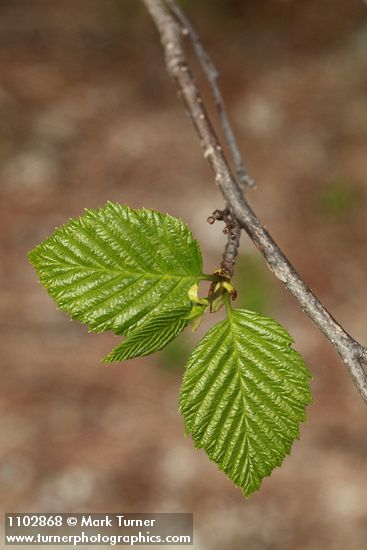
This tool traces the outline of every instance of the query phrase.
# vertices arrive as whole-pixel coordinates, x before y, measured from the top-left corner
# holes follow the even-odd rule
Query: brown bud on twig
[[[212,214],[213,217],[217,220],[223,220],[224,214],[224,212],[218,209],[216,209]]]

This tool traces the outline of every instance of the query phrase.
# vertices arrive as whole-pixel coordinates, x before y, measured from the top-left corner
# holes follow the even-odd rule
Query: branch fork
[[[269,268],[295,298],[303,310],[324,334],[341,357],[363,400],[367,403],[367,375],[363,366],[367,364],[367,348],[355,341],[331,315],[303,280],[252,210],[242,191],[252,185],[253,181],[247,174],[231,129],[218,85],[218,73],[202,45],[191,24],[175,0],[142,0],[149,12],[157,28],[164,49],[167,69],[174,81],[201,143],[204,157],[208,162],[214,174],[214,179],[225,200],[226,208],[223,212],[229,211],[228,215],[233,225],[227,234],[235,233],[236,239],[228,239],[223,256],[222,268],[232,277],[239,244],[240,233],[243,228],[265,259]],[[209,83],[226,142],[229,148],[235,168],[233,173],[209,117],[186,56],[182,40],[184,36],[188,36]]]

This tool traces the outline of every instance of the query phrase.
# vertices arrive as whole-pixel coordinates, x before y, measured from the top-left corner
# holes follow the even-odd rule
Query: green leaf
[[[105,362],[121,361],[139,356],[144,356],[160,350],[173,340],[188,324],[189,320],[182,318],[190,311],[190,307],[180,307],[174,310],[168,311],[163,311],[137,326],[127,333],[127,337],[111,352],[102,360]]]
[[[110,202],[98,210],[87,210],[84,215],[57,229],[54,234],[29,253],[29,257],[38,274],[40,280],[59,307],[69,313],[71,317],[89,325],[91,330],[101,332],[111,329],[117,334],[125,334],[132,326],[143,322],[163,311],[191,305],[187,294],[192,285],[208,277],[202,274],[202,259],[200,249],[187,226],[179,219],[146,209],[137,210]]]
[[[281,464],[286,455],[290,452],[293,440],[299,437],[299,423],[305,420],[305,407],[311,400],[309,384],[310,375],[300,355],[291,348],[292,338],[276,321],[246,310],[228,311],[229,318],[216,324],[199,343],[188,360],[180,395],[180,411],[184,418],[186,431],[192,435],[196,447],[204,448],[208,455],[247,496],[259,489],[263,477],[270,475],[273,469]]]

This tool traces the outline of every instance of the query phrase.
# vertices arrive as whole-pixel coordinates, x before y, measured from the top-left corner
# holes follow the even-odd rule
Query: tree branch
[[[179,93],[185,105],[200,140],[204,155],[213,170],[216,183],[219,187],[232,214],[239,224],[247,233],[264,257],[270,269],[282,282],[298,301],[302,309],[325,335],[339,354],[348,370],[362,398],[367,404],[367,376],[363,367],[367,362],[367,349],[353,339],[330,314],[302,279],[257,217],[244,197],[230,168],[218,139],[211,123],[184,52],[181,28],[163,0],[142,0],[154,21],[159,33],[165,54],[166,64],[168,72],[175,82]]]
[[[236,170],[238,184],[243,189],[247,186],[252,187],[256,186],[254,180],[250,178],[244,164],[233,132],[226,111],[223,98],[218,84],[219,74],[211,59],[202,44],[195,30],[181,8],[175,0],[166,0],[166,3],[181,25],[183,35],[188,35],[191,41],[198,59],[207,78],[212,94],[215,106],[217,110],[225,138],[232,156]]]

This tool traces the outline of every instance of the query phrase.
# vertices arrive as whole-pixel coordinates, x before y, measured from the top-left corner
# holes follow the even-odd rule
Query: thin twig
[[[241,226],[235,217],[231,215],[233,225],[224,250],[221,264],[221,268],[228,273],[230,278],[232,278],[234,273],[234,268],[239,249],[240,241]]]
[[[362,365],[367,363],[367,349],[353,339],[330,314],[301,278],[294,268],[259,220],[244,197],[235,180],[213,128],[187,61],[183,48],[181,28],[162,0],[142,0],[154,21],[160,35],[165,54],[166,63],[168,72],[174,80],[198,135],[203,149],[203,153],[214,173],[216,182],[239,225],[245,230],[265,258],[270,269],[294,296],[304,311],[325,335],[342,358],[362,398],[367,402],[367,376]]]
[[[212,93],[213,98],[219,117],[225,138],[234,161],[238,183],[242,189],[255,186],[255,182],[248,174],[244,164],[226,111],[224,102],[218,82],[220,75],[202,44],[195,30],[176,0],[165,0],[168,6],[181,25],[183,34],[189,36],[196,54],[206,76]]]
[[[241,227],[234,215],[229,207],[228,207],[223,210],[216,209],[207,219],[208,223],[213,224],[216,220],[225,222],[225,228],[223,229],[223,233],[228,235],[227,243],[224,250],[221,264],[221,268],[230,279],[233,277],[236,260],[238,253],[240,242]]]
[[[248,174],[241,156],[226,110],[222,94],[219,85],[219,72],[205,49],[198,35],[176,0],[164,0],[178,21],[181,26],[182,33],[184,36],[188,35],[191,41],[197,57],[206,76],[212,95],[213,99],[219,118],[225,139],[232,157],[235,167],[238,185],[244,192],[247,187],[255,187],[255,182]],[[241,227],[234,216],[233,220],[234,230],[229,236],[223,254],[221,266],[232,278],[240,244]]]

